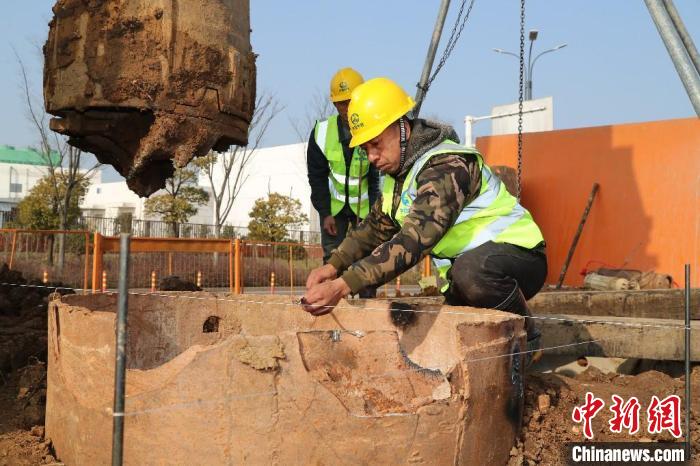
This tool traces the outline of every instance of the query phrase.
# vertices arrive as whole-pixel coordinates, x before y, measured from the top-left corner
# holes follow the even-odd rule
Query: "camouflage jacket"
[[[476,157],[453,154],[441,154],[431,158],[417,176],[417,195],[401,228],[389,215],[382,212],[382,197],[375,202],[367,218],[348,234],[346,238],[330,257],[329,261],[339,272],[354,294],[366,287],[386,283],[415,265],[436,245],[454,223],[464,207],[475,199],[481,188],[481,174]],[[397,182],[393,197],[394,211],[399,203],[404,180],[411,167],[419,157],[446,139],[458,142],[458,137],[452,127],[438,122],[418,119],[413,122],[404,161],[396,177]]]

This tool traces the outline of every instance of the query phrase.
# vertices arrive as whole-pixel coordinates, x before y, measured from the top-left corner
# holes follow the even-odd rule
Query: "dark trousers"
[[[323,250],[323,263],[326,264],[331,255],[332,251],[338,247],[345,238],[349,229],[357,224],[357,217],[346,207],[335,216],[334,215],[337,233],[335,236],[328,234],[323,228],[323,220],[321,217],[321,242]],[[362,289],[358,294],[360,298],[372,298],[376,297],[376,287]]]
[[[526,249],[512,244],[488,242],[459,256],[454,262],[447,276],[450,286],[445,295],[447,304],[508,310],[507,302],[518,287],[527,301],[531,298],[543,287],[547,273],[547,264],[544,244],[531,249]]]
[[[357,217],[353,214],[347,214],[346,211],[348,209],[344,209],[335,216],[334,215],[337,233],[335,236],[328,234],[323,228],[323,219],[320,219],[321,223],[321,242],[323,250],[323,262],[326,263],[330,257],[333,250],[339,246],[345,238],[350,227],[356,225],[357,221]]]

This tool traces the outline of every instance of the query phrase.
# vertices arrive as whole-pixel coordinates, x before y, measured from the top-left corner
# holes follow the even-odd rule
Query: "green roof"
[[[34,165],[48,166],[47,161],[43,155],[33,148],[18,148],[8,145],[0,145],[0,163],[8,163]],[[52,151],[51,156],[51,160],[53,165],[60,163],[60,156],[57,151]]]

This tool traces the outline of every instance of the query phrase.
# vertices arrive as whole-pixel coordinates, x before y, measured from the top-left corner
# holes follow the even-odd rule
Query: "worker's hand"
[[[315,316],[320,316],[331,312],[341,299],[350,294],[350,289],[346,282],[341,277],[334,280],[323,282],[312,287],[306,294],[302,301],[304,310]]]
[[[306,285],[306,289],[309,290],[314,286],[327,281],[335,279],[337,276],[337,271],[334,266],[330,264],[326,264],[322,266],[312,270],[309,275],[307,279]]]
[[[336,226],[335,219],[332,215],[329,215],[323,218],[323,230],[327,232],[328,234],[332,236],[336,236],[337,234],[337,230]]]

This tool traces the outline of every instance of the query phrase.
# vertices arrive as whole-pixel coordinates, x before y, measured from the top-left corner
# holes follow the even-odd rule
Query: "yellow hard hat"
[[[359,85],[364,82],[362,75],[352,68],[343,68],[334,74],[330,83],[330,98],[332,102],[337,102],[350,100],[352,91]]]
[[[376,137],[394,122],[407,113],[415,106],[415,102],[398,84],[387,78],[374,78],[357,87],[352,93],[351,99],[348,110],[350,128],[352,136],[349,146],[356,147]]]

